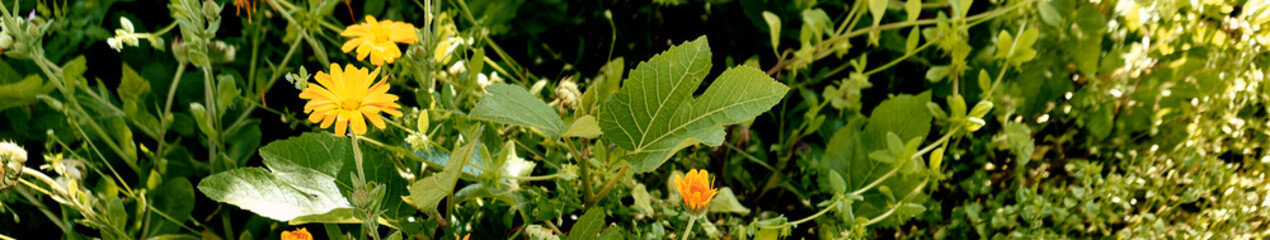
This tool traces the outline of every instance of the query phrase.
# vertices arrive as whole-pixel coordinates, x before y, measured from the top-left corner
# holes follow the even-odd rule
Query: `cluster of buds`
[[[0,189],[5,189],[16,186],[23,172],[24,165],[27,159],[27,152],[15,143],[7,141],[2,141],[0,144]]]
[[[147,34],[142,33],[142,34],[135,33],[135,28],[131,21],[126,18],[122,17],[120,18],[121,28],[115,30],[115,36],[106,40],[109,46],[117,51],[121,51],[125,45],[135,47],[139,45],[139,38],[148,38]]]
[[[10,57],[25,59],[38,51],[32,47],[39,47],[42,43],[42,37],[47,30],[52,26],[51,21],[47,21],[35,15],[35,11],[33,11],[25,17],[18,15],[7,15],[0,18],[0,51]]]

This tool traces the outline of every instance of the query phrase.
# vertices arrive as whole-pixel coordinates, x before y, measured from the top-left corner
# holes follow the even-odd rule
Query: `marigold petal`
[[[353,132],[359,135],[364,135],[367,131],[367,127],[364,119],[362,113],[357,112],[351,114],[350,122]]]
[[[322,113],[323,117],[323,121],[321,122],[320,127],[324,129],[330,127],[335,121],[337,117],[337,114],[333,111],[330,111]]]
[[[357,58],[359,61],[364,60],[369,56],[371,55],[372,47],[373,49],[372,44],[367,41],[359,45],[356,50],[357,54]]]
[[[373,125],[378,128],[381,129],[387,128],[381,117],[378,113],[379,113],[379,109],[371,109],[374,107],[364,107],[361,109],[361,113],[364,114],[366,119],[370,120]]]
[[[348,128],[348,124],[349,120],[344,118],[337,118],[335,125],[335,134],[342,137],[346,135],[345,134]]]
[[[362,38],[355,38],[345,42],[341,47],[341,51],[345,53],[347,53],[353,50],[358,46],[365,42],[366,40]]]
[[[314,112],[309,115],[308,120],[312,123],[318,123],[325,118],[325,112]]]

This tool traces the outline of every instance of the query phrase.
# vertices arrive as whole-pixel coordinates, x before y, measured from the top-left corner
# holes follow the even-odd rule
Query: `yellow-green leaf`
[[[633,169],[638,173],[647,172],[657,168],[679,150],[698,143],[716,146],[721,144],[725,134],[723,126],[749,120],[768,110],[782,99],[789,88],[757,69],[745,66],[740,66],[725,70],[700,96],[694,98],[693,93],[701,84],[711,67],[711,55],[707,39],[704,37],[676,46],[652,58],[631,71],[627,80],[613,97],[605,102],[598,118],[604,136],[618,146],[627,150]]]

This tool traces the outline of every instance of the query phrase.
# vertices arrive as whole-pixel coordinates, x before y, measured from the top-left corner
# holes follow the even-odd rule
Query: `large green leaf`
[[[222,178],[226,181],[249,182],[265,182],[273,185],[272,193],[250,188],[243,188],[205,180],[199,184],[199,189],[214,200],[230,203],[264,216],[283,221],[291,220],[296,217],[326,213],[337,208],[349,208],[346,194],[352,192],[354,186],[352,178],[356,170],[350,139],[322,133],[305,133],[300,136],[273,142],[263,147],[259,151],[265,165],[270,171],[258,168],[250,168],[249,174],[239,170],[215,174],[207,179]],[[397,172],[390,156],[364,143],[361,147],[367,180],[386,185],[386,193],[381,203],[385,212],[384,217],[395,218],[411,214],[415,212],[399,198],[404,195],[407,183]],[[327,204],[313,210],[287,212],[288,208],[279,206],[298,199],[310,198],[321,196],[323,201],[314,202]]]
[[[847,192],[853,192],[866,186],[893,169],[896,165],[869,158],[869,154],[881,150],[888,150],[887,135],[892,132],[900,139],[911,139],[924,137],[930,133],[932,116],[925,106],[931,99],[930,91],[917,95],[901,95],[885,100],[874,109],[866,125],[854,122],[835,133],[828,143],[822,160],[821,179],[821,186],[831,186],[831,171],[843,173]],[[854,215],[870,218],[879,215],[887,210],[888,198],[874,188],[864,193],[864,201],[855,202],[852,207]],[[915,190],[923,178],[916,176],[924,173],[924,171],[909,175],[902,172],[898,175],[885,179],[878,187],[890,188],[896,199],[902,198]],[[905,202],[921,203],[926,197],[920,194],[916,197]],[[888,225],[897,222],[888,219],[881,224]],[[923,162],[904,159],[914,164],[924,164]]]
[[[436,211],[437,207],[444,198],[453,193],[455,186],[464,167],[472,157],[474,150],[479,143],[473,140],[472,142],[454,150],[443,170],[428,177],[414,182],[410,185],[409,197],[415,207],[422,211],[429,212]]]
[[[54,85],[50,82],[46,82],[37,75],[30,75],[20,81],[6,84],[0,85],[0,110],[20,106],[36,103],[38,95],[49,93],[54,89]]]
[[[541,100],[535,98],[526,90],[522,87],[503,83],[496,83],[485,88],[489,94],[479,101],[470,113],[472,117],[490,120],[495,122],[530,127],[551,138],[559,138],[566,130],[565,125],[555,111]]]
[[[693,93],[701,84],[711,67],[711,53],[705,36],[672,48],[652,58],[631,71],[629,78],[613,97],[605,102],[599,116],[600,126],[605,136],[618,146],[628,150],[632,158],[630,162],[636,172],[647,172],[657,168],[678,150],[699,143],[716,146],[722,143],[725,134],[723,126],[751,119],[772,107],[784,96],[788,88],[757,69],[745,65],[725,70],[702,95],[694,98]]]
[[[266,217],[282,221],[286,221],[301,216],[321,214],[340,208],[351,208],[350,204],[341,194],[333,179],[311,169],[299,168],[290,173],[275,174],[258,167],[248,167],[235,169],[215,174],[204,179],[199,184],[199,190],[213,200],[232,204]]]
[[[352,177],[357,172],[350,139],[325,133],[305,133],[300,136],[273,142],[259,149],[265,165],[276,173],[285,171],[292,168],[305,168],[314,170],[336,179],[343,194],[347,194],[353,191],[355,186]],[[407,216],[415,212],[411,207],[403,202],[400,197],[407,194],[405,189],[409,183],[399,174],[390,155],[371,145],[363,143],[360,146],[364,161],[364,169],[367,180],[386,185],[385,195],[381,203],[382,209],[387,210],[383,216],[389,218]]]
[[[605,216],[603,208],[592,208],[587,210],[584,215],[580,217],[570,230],[567,240],[582,240],[595,239],[600,233],[601,228],[605,225]]]

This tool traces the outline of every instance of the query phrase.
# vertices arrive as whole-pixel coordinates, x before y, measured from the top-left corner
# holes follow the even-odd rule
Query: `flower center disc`
[[[361,101],[357,99],[348,99],[350,100],[346,100],[341,104],[341,108],[345,110],[354,111],[360,109],[361,105]]]

